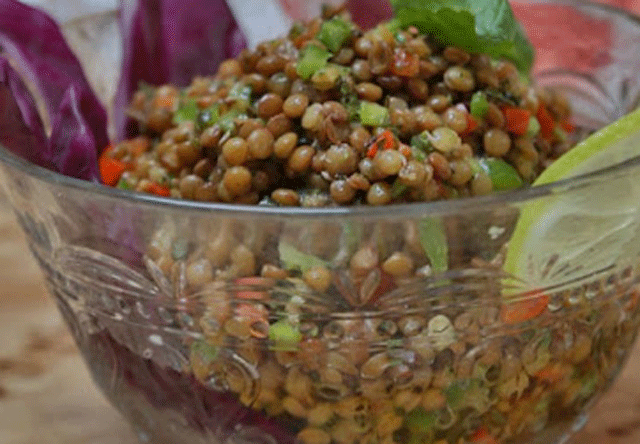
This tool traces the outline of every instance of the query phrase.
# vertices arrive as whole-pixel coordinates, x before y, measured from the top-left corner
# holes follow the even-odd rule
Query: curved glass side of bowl
[[[582,179],[542,190],[480,199],[389,208],[311,212],[195,205],[92,187],[32,168],[1,150],[0,178],[52,293],[98,385],[136,430],[142,443],[424,443],[472,441],[484,434],[503,444],[564,443],[595,400],[610,387],[634,343],[640,322],[640,212],[639,161]],[[584,125],[601,126],[638,105],[640,25],[635,19],[605,8],[566,2],[542,2],[515,9],[532,36],[557,36],[544,49],[535,73],[540,82],[563,89]],[[537,226],[550,226],[536,248],[520,252],[525,259],[515,276],[506,276],[502,266],[513,230],[523,209],[542,208]],[[569,13],[572,22],[589,24],[561,35],[550,17]],[[594,57],[593,40],[603,39]]]

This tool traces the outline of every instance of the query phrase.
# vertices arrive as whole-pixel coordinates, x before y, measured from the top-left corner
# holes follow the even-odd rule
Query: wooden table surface
[[[93,384],[71,338],[46,291],[39,271],[27,248],[23,237],[4,200],[0,198],[0,444],[137,444],[134,434],[119,415],[105,400]],[[640,444],[640,342],[615,387],[596,406],[583,432],[574,439],[573,444]]]

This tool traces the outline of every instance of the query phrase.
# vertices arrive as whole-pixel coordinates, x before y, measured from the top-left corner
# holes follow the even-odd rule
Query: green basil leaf
[[[397,21],[403,27],[416,26],[421,32],[431,34],[447,45],[457,46],[471,52],[488,54],[496,58],[505,58],[511,60],[522,73],[528,73],[533,63],[534,50],[522,28],[517,21],[507,0],[391,0]]]

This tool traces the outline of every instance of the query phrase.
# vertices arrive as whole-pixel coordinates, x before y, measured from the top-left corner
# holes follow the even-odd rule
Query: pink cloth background
[[[600,3],[608,4],[610,5],[628,9],[628,10],[633,11],[640,14],[640,0],[601,0]]]

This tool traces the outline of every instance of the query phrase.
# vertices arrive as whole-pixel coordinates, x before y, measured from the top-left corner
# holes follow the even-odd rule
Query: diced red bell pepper
[[[514,107],[504,106],[502,110],[505,117],[506,127],[509,132],[515,135],[521,136],[527,133],[531,116],[531,112],[525,109]]]

